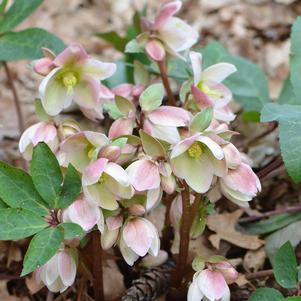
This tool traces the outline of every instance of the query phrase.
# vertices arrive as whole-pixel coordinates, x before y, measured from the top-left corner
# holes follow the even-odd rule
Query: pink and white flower
[[[74,283],[76,275],[76,269],[77,271],[76,263],[74,259],[68,250],[63,250],[57,252],[47,263],[38,269],[36,275],[36,279],[43,282],[51,292],[58,292],[62,293],[63,292]]]
[[[229,108],[228,105],[232,98],[232,93],[226,86],[222,84],[222,81],[237,70],[235,66],[231,64],[227,63],[219,63],[211,66],[202,71],[202,54],[197,52],[190,52],[190,57],[192,65],[193,75],[193,84],[191,88],[191,92],[193,96],[195,101],[201,109],[207,107],[214,107],[214,118],[221,121],[225,122],[229,122],[234,120],[235,116]]]
[[[160,249],[160,241],[157,229],[155,227],[151,222],[144,218],[138,217],[128,219],[122,230],[121,236],[119,242],[119,247],[122,254],[125,260],[129,265],[133,265],[135,261],[139,258],[139,256],[143,257],[148,253],[154,256],[157,256]]]
[[[117,201],[123,199],[130,199],[133,195],[133,189],[129,181],[128,176],[126,172],[122,167],[115,163],[111,162],[106,158],[101,158],[87,166],[83,173],[82,181],[84,194],[87,199],[91,202],[99,206],[104,209],[110,210],[114,210],[118,209],[119,205]]]
[[[208,191],[211,185],[214,175],[223,176],[226,174],[226,164],[224,158],[224,153],[220,145],[208,137],[201,134],[195,134],[183,140],[175,145],[172,149],[170,157],[171,166],[175,175],[181,179],[184,179],[193,190],[199,193],[204,193]]]
[[[33,149],[39,142],[45,142],[55,154],[59,147],[59,142],[57,130],[56,126],[50,122],[40,122],[31,126],[25,130],[20,139],[19,144],[19,149],[22,154],[26,160],[31,160]]]
[[[70,106],[73,99],[81,108],[88,109],[94,109],[100,96],[100,90],[99,81],[110,77],[116,70],[116,65],[112,63],[106,63],[90,58],[81,45],[77,44],[72,44],[61,53],[55,57],[52,63],[55,68],[51,70],[49,74],[44,78],[39,87],[40,97],[44,108],[47,113],[52,116],[56,115],[66,108]]]

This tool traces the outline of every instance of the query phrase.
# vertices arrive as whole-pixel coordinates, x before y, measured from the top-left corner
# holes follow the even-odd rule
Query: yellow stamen
[[[94,160],[97,159],[98,151],[93,145],[88,145],[86,149],[87,155],[90,160]]]
[[[66,72],[62,77],[62,81],[64,85],[67,89],[67,93],[70,94],[73,92],[73,88],[77,83],[77,79],[73,72]]]
[[[199,159],[203,153],[203,148],[200,142],[197,141],[193,143],[188,150],[188,155],[192,158]]]
[[[100,178],[98,182],[101,184],[105,183],[107,181],[109,177],[109,175],[105,173],[103,173]]]
[[[223,96],[223,94],[218,91],[212,89],[206,85],[205,85],[203,81],[200,81],[197,85],[198,88],[207,95],[210,96],[218,98],[222,98]]]

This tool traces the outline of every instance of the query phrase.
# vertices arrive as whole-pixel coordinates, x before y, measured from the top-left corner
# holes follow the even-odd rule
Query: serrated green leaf
[[[1,33],[9,31],[24,20],[30,15],[31,15],[36,8],[44,1],[42,0],[14,0],[13,4],[11,5],[9,9],[0,19],[0,31]]]
[[[65,47],[65,44],[57,37],[50,33],[45,30],[38,28],[31,28],[26,30],[18,32],[8,32],[4,34],[0,38],[0,61],[7,61],[24,60],[22,59],[31,60],[36,59],[42,57],[43,55],[41,48],[44,47],[48,48],[57,53],[61,52]]]
[[[160,106],[162,102],[164,94],[164,89],[162,83],[157,83],[159,84],[153,84],[143,91],[139,98],[139,102],[141,107],[143,111],[150,112],[154,110]]]
[[[279,301],[283,299],[283,295],[280,292],[273,288],[259,288],[254,292],[248,300],[249,301]]]
[[[195,115],[192,120],[190,127],[190,131],[194,133],[196,133],[204,131],[210,124],[212,120],[213,116],[213,109],[209,107],[204,109],[203,110]]]
[[[77,197],[80,194],[81,190],[81,179],[80,175],[76,169],[70,164],[69,163],[67,170],[66,176],[65,176],[63,185],[61,193],[59,197],[58,204],[58,208],[63,208],[61,209],[68,207]]]
[[[164,148],[160,142],[155,138],[149,135],[145,132],[142,130],[140,130],[139,133],[141,140],[143,148],[146,154],[154,158],[165,158],[166,154],[166,152]]]
[[[72,223],[62,223],[57,227],[62,229],[64,234],[64,239],[67,240],[78,239],[82,239],[85,235],[85,233],[83,229],[78,224]]]
[[[108,42],[112,45],[113,45],[115,49],[121,52],[124,52],[126,44],[127,44],[129,40],[126,38],[119,35],[118,33],[114,31],[110,31],[110,32],[101,33],[97,33],[96,36],[97,36]]]
[[[58,200],[60,193],[62,189],[61,185],[63,181],[63,178],[59,164],[55,156],[50,149],[47,144],[41,142],[34,148],[32,157],[31,168],[31,173],[33,182],[35,187],[39,193],[48,204],[53,208],[58,208]]]
[[[300,149],[301,141],[301,118],[300,120],[301,112],[301,106],[295,105],[288,105],[268,104],[263,107],[261,121],[264,122],[274,121],[275,120],[279,122],[279,133],[281,153],[287,170],[292,179],[296,182],[301,182],[301,147]]]
[[[23,267],[22,271],[21,276],[25,276],[39,267],[43,265],[53,257],[58,250],[63,240],[63,232],[61,229],[57,228],[50,227],[50,228],[45,229],[40,232],[34,236],[30,243],[24,258]]]
[[[274,268],[275,278],[279,285],[280,285],[285,288],[295,288],[297,284],[297,263],[295,254],[294,249],[290,242],[288,240],[278,251],[276,254]]]
[[[0,218],[1,222],[0,233],[0,240],[16,240],[25,238],[30,236],[42,230],[48,226],[48,224],[43,218],[29,210],[23,209],[8,208],[6,209],[0,209]]]
[[[8,205],[13,208],[22,208],[30,210],[40,215],[48,215],[48,210],[46,205],[36,190],[32,181],[31,177],[25,172],[23,170],[12,167],[5,163],[0,161],[0,196],[3,201]]]

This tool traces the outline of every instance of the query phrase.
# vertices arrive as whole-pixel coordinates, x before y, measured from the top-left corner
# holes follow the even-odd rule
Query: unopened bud
[[[165,49],[162,43],[158,40],[150,40],[146,45],[145,50],[149,57],[153,60],[157,62],[163,61],[165,57],[166,54]]]
[[[99,154],[99,158],[107,158],[109,161],[114,162],[118,159],[121,154],[121,148],[117,146],[109,145],[108,145],[101,149],[101,150]]]

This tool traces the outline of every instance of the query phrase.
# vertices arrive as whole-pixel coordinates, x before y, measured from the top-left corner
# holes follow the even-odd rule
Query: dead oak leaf
[[[231,213],[224,213],[216,215],[212,215],[208,217],[207,224],[210,230],[216,232],[216,234],[210,235],[209,239],[215,248],[219,249],[220,240],[224,240],[229,242],[235,245],[245,249],[256,250],[264,244],[264,241],[259,239],[258,236],[253,235],[249,235],[239,232],[234,228],[238,220],[243,213],[243,210],[237,210]]]

